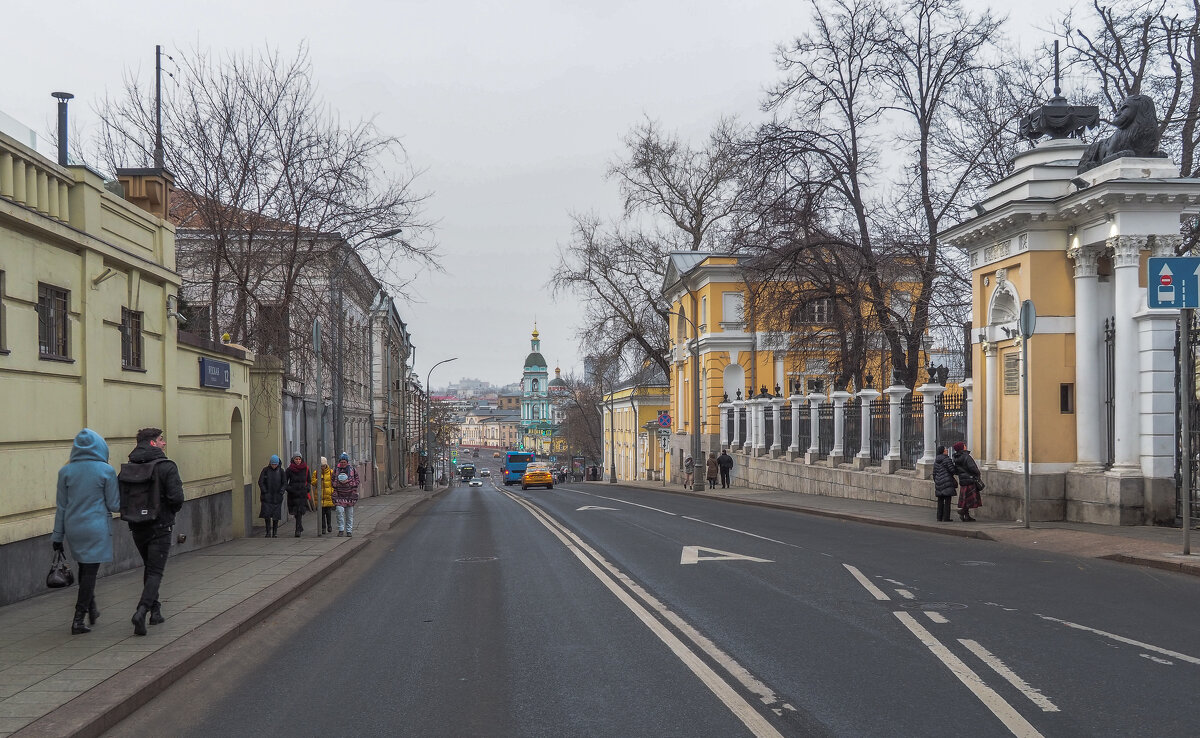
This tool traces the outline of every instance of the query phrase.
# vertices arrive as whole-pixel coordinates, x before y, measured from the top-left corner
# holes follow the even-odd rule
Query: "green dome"
[[[527,368],[538,367],[547,368],[547,363],[542,354],[536,351],[530,353],[525,360],[524,366]]]

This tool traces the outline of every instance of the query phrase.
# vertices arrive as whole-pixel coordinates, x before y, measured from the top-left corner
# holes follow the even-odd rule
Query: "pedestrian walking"
[[[954,460],[947,454],[947,447],[938,445],[933,468],[933,479],[937,504],[937,521],[951,522],[951,500],[957,493],[958,483],[956,479],[957,471]]]
[[[322,456],[320,460],[320,467],[312,472],[311,481],[315,496],[319,497],[320,513],[320,534],[333,533],[332,520],[334,505],[332,497],[333,491],[333,474],[326,457]]]
[[[334,470],[332,499],[337,510],[338,536],[352,537],[354,523],[354,511],[359,495],[359,477],[356,470],[350,463],[348,454],[343,451]]]
[[[161,429],[150,427],[138,430],[135,449],[129,454],[129,463],[123,464],[118,479],[121,496],[122,517],[127,520],[136,547],[144,563],[143,590],[132,619],[135,635],[146,636],[146,618],[149,613],[151,626],[165,622],[158,596],[171,544],[171,535],[176,515],[184,503],[183,487],[177,465],[165,455],[166,440]],[[157,490],[157,505],[146,503],[138,505],[138,501],[153,501]],[[143,514],[127,516],[127,512],[139,508]]]
[[[265,537],[272,538],[277,536],[278,526],[281,519],[286,482],[285,470],[281,466],[281,459],[276,455],[272,455],[267,466],[261,470],[258,480],[258,485],[260,492],[260,512],[259,517],[265,521]]]
[[[689,488],[692,486],[694,477],[695,463],[692,456],[688,455],[685,460],[684,465],[685,476],[684,485],[685,488]]]
[[[428,469],[426,464],[423,462],[419,464],[417,469],[419,485],[423,488],[425,486],[428,473]]]
[[[57,482],[56,509],[51,548],[56,552],[62,552],[66,541],[78,565],[78,592],[71,629],[72,635],[90,632],[85,615],[93,626],[100,614],[94,597],[97,573],[101,563],[113,561],[113,552],[110,513],[120,510],[120,499],[116,473],[108,463],[109,450],[104,438],[90,429],[84,428],[76,436],[67,463],[59,470]]]
[[[730,480],[730,476],[734,463],[732,458],[724,448],[717,460],[720,473],[720,479],[722,488],[729,488],[731,485]]]
[[[295,454],[292,458],[290,464],[285,473],[285,479],[288,508],[295,520],[295,537],[300,537],[303,531],[302,519],[308,508],[309,470],[300,454]]]
[[[964,443],[960,441],[954,444],[954,461],[960,486],[960,495],[958,503],[958,512],[961,520],[967,522],[973,522],[977,519],[970,515],[970,510],[981,507],[981,498],[980,494],[983,484],[978,466]]]
[[[706,475],[709,489],[715,489],[719,473],[719,465],[716,457],[710,452],[706,454]]]

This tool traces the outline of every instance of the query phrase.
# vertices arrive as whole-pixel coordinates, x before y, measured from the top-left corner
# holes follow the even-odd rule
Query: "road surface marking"
[[[903,587],[907,585],[903,582],[888,578],[884,578],[884,581],[888,582],[894,585]]]
[[[867,579],[856,567],[844,563],[843,565],[859,582],[865,588],[878,600],[885,601],[890,600],[890,597]]]
[[[678,516],[678,514],[658,508],[617,498],[609,497],[593,493],[574,490],[569,490],[581,494],[590,496],[639,507],[650,510],[673,516]]]
[[[1038,690],[1027,683],[998,658],[976,641],[969,639],[957,639],[966,647],[997,673],[1020,691],[1044,712],[1060,712],[1059,708],[1054,704]]]
[[[933,622],[940,624],[944,624],[949,622],[947,618],[941,614],[935,611],[924,611],[926,616]]]
[[[912,600],[916,598],[913,593],[906,589],[899,588],[895,592],[905,599]]]
[[[596,506],[582,506],[578,508],[577,507],[577,511],[598,510],[599,511],[617,511],[617,509],[615,508]]]
[[[628,593],[635,595],[657,612],[723,668],[747,690],[759,696],[765,706],[780,704],[775,693],[736,661],[604,558],[569,529],[531,502],[502,490],[511,499],[524,507],[555,536],[640,620],[748,727],[755,736],[783,738],[769,722],[679,639]],[[791,704],[781,703],[783,709],[795,711]]]
[[[803,549],[804,547],[774,539],[742,530],[714,523],[700,519],[688,516],[680,516],[684,519],[729,531],[734,532],[751,537],[786,546]]]
[[[1052,617],[1038,614],[1040,618],[1076,629],[1094,633],[1113,640],[1142,648],[1192,664],[1200,665],[1200,658],[1198,658],[1145,643],[1100,630]]]
[[[774,563],[771,560],[719,550],[711,548],[698,546],[684,546],[682,550],[680,565],[695,564],[701,561],[738,560],[766,563]],[[718,555],[712,556],[699,556],[702,551]]]
[[[1004,699],[984,682],[980,677],[922,626],[915,619],[910,613],[900,611],[893,613],[968,689],[975,696],[1018,738],[1034,738],[1042,735]]]
[[[1172,661],[1154,656],[1149,654],[1143,653],[1139,655],[1144,658],[1148,659],[1156,663],[1167,665],[1175,665]]]

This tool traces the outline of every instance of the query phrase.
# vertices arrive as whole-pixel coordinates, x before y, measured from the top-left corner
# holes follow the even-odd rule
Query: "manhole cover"
[[[928,610],[937,611],[959,610],[968,608],[965,604],[944,602],[904,602],[899,605],[906,609]]]
[[[458,563],[475,563],[495,561],[497,557],[466,557],[455,560]]]
[[[995,566],[995,562],[966,560],[957,562],[959,565],[976,567],[981,566]]]

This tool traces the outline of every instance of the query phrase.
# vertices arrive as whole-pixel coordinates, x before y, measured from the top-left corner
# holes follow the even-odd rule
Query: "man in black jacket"
[[[724,448],[717,460],[720,475],[720,479],[722,488],[728,488],[731,486],[730,479],[730,474],[734,463],[732,458]]]
[[[146,616],[150,614],[150,625],[164,622],[158,595],[171,543],[171,536],[176,514],[184,504],[184,492],[177,465],[166,457],[164,450],[166,443],[162,430],[157,428],[142,428],[137,435],[137,446],[129,455],[130,464],[155,464],[152,473],[157,481],[160,499],[156,517],[146,522],[129,524],[133,540],[144,563],[143,590],[138,606],[131,620],[136,635],[146,636]]]

